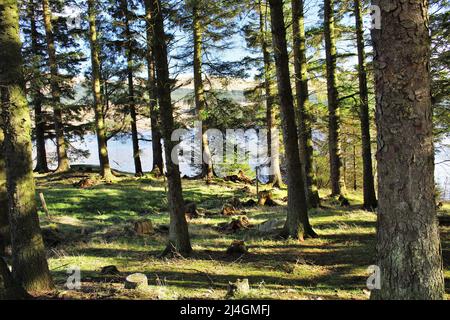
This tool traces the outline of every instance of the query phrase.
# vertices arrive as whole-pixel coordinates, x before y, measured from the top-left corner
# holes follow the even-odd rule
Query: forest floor
[[[184,198],[196,203],[199,211],[214,214],[190,220],[189,227],[194,251],[188,258],[162,259],[158,257],[166,245],[167,234],[164,228],[169,222],[164,185],[164,181],[149,175],[139,178],[124,175],[112,184],[95,183],[92,187],[82,189],[73,185],[85,176],[95,177],[93,173],[77,173],[63,175],[37,175],[38,192],[44,193],[51,218],[40,212],[41,223],[49,252],[49,265],[57,287],[56,292],[40,297],[48,299],[225,299],[229,282],[234,282],[238,279],[248,279],[252,290],[247,294],[236,298],[259,299],[367,299],[370,293],[366,288],[366,280],[369,274],[367,268],[375,263],[375,213],[361,210],[361,194],[349,193],[350,207],[342,207],[331,199],[324,199],[322,208],[309,211],[311,224],[320,237],[316,239],[308,239],[303,242],[279,240],[255,227],[229,234],[219,231],[217,226],[237,218],[224,216],[219,214],[224,203],[235,197],[243,202],[249,199],[257,200],[255,185],[248,188],[243,184],[216,180],[209,186],[203,181],[183,180]],[[286,204],[282,199],[286,196],[286,190],[276,190],[273,197],[281,206],[242,208],[240,214],[245,214],[253,226],[274,219],[282,220],[285,216]],[[450,297],[450,226],[440,227],[444,259],[447,299]],[[131,273],[144,273],[149,278],[149,290],[143,292],[124,289],[124,278]],[[68,267],[79,267],[81,271],[81,288],[74,290],[67,289]],[[150,219],[155,229],[154,234],[141,236],[132,231],[134,222]],[[226,250],[234,240],[244,240],[249,252],[245,254],[227,255]],[[113,275],[100,274],[103,266],[115,265],[121,273]],[[446,203],[440,214],[450,214],[450,204]],[[325,197],[328,190],[322,190],[321,195]],[[268,187],[260,186],[261,191]]]

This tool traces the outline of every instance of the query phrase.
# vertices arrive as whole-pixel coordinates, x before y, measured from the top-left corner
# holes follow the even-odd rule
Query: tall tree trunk
[[[166,161],[166,174],[168,182],[168,199],[170,214],[169,243],[166,252],[175,250],[182,254],[188,254],[192,251],[185,214],[179,166],[172,161],[171,157],[173,148],[176,146],[171,140],[171,136],[174,126],[173,109],[171,99],[171,89],[169,75],[169,70],[167,56],[167,46],[161,4],[161,0],[150,0],[149,6],[152,13],[154,29],[154,35],[153,39],[155,40],[154,51],[155,60],[157,75],[157,83],[159,107],[162,126],[162,132],[164,140],[165,155]]]
[[[148,89],[150,108],[151,129],[152,135],[152,143],[153,165],[152,172],[157,168],[162,175],[163,172],[163,160],[162,155],[161,132],[157,107],[157,92],[155,74],[155,67],[153,49],[153,27],[151,23],[152,20],[149,2],[150,0],[145,0],[146,20],[147,52],[146,51],[148,79]]]
[[[192,25],[194,44],[194,60],[193,64],[194,74],[194,87],[196,111],[200,121],[202,121],[202,161],[202,177],[206,177],[208,181],[213,178],[213,167],[211,154],[209,146],[208,137],[206,133],[207,127],[203,123],[204,119],[203,114],[206,104],[202,74],[202,37],[203,29],[199,14],[199,10],[195,3],[192,8],[193,20],[193,27]]]
[[[58,162],[57,172],[64,172],[69,170],[70,166],[66,148],[66,141],[64,135],[63,115],[61,101],[61,91],[58,82],[58,68],[56,56],[55,45],[52,22],[51,21],[52,17],[49,0],[42,0],[43,10],[43,15],[47,45],[47,51],[49,59],[50,77],[52,99],[54,114],[54,122],[56,139]]]
[[[135,168],[135,173],[137,177],[143,175],[143,171],[140,156],[139,140],[137,126],[137,115],[135,101],[134,85],[133,78],[134,80],[133,51],[133,41],[130,28],[129,21],[129,15],[128,4],[127,0],[121,0],[120,3],[125,25],[126,49],[127,68],[128,90],[128,111],[131,117],[131,129],[133,149],[133,156]]]
[[[328,140],[329,148],[330,174],[332,196],[341,195],[345,190],[345,186],[342,162],[340,136],[340,111],[338,97],[336,73],[337,54],[335,32],[334,4],[334,0],[324,0],[324,25],[325,41],[326,59],[327,81],[328,102],[329,120],[328,128],[329,134]]]
[[[398,0],[372,2],[381,8],[382,30],[372,30],[372,38],[374,45],[374,57],[376,92],[376,119],[378,130],[378,145],[377,158],[378,162],[379,200],[377,228],[377,250],[381,279],[381,289],[373,291],[373,298],[386,299],[444,299],[444,282],[442,257],[435,203],[433,126],[430,81],[430,40],[428,24],[428,0],[406,2]]]
[[[35,127],[36,149],[36,165],[34,171],[41,173],[49,172],[47,160],[45,138],[45,123],[42,108],[43,95],[41,91],[40,85],[36,83],[35,79],[31,79],[31,94],[33,102],[35,118]],[[29,1],[28,12],[30,20],[31,38],[31,44],[33,53],[37,58],[39,55],[39,50],[38,39],[39,35],[37,31],[36,22],[35,5],[34,1]],[[39,59],[33,66],[35,74],[41,73]]]
[[[361,0],[355,0],[354,5],[354,12],[356,23],[357,46],[358,56],[358,69],[359,85],[360,107],[361,136],[362,142],[363,175],[363,185],[364,203],[363,205],[365,209],[371,209],[376,208],[377,204],[374,183],[374,179],[372,167],[371,136],[370,138],[370,122],[369,111],[368,92],[367,77],[365,57],[364,38],[363,24],[361,8]]]
[[[107,146],[106,128],[105,125],[103,109],[101,96],[100,77],[100,65],[99,48],[97,38],[96,19],[97,13],[96,15],[95,0],[88,0],[89,37],[91,53],[92,77],[92,88],[95,118],[97,135],[98,149],[99,159],[102,178],[108,181],[112,181],[113,177],[110,165]]]
[[[357,191],[357,173],[356,156],[356,147],[357,146],[353,145],[353,187],[354,191]]]
[[[276,106],[275,101],[275,96],[273,95],[272,88],[271,74],[272,66],[269,48],[266,38],[267,29],[266,27],[268,6],[263,4],[263,0],[259,0],[260,20],[260,27],[261,45],[263,54],[264,66],[264,83],[266,98],[266,118],[268,131],[267,140],[268,154],[271,160],[271,169],[269,181],[273,187],[281,187],[283,183],[281,173],[279,152],[272,152],[272,136],[276,128],[275,114],[274,110]]]
[[[304,21],[304,7],[303,0],[292,0],[293,37],[294,41],[294,59],[295,77],[296,97],[299,120],[299,146],[301,159],[304,173],[308,205],[315,208],[319,206],[320,202],[316,180],[313,168],[313,153],[312,130],[311,126],[312,118],[309,102],[308,76],[306,52],[306,39]]]
[[[8,198],[6,184],[6,171],[4,154],[3,149],[3,144],[4,138],[3,131],[1,128],[1,120],[0,122],[0,183],[0,257],[4,255],[6,248],[10,243],[10,235],[8,213]]]
[[[19,300],[24,299],[31,298],[25,290],[15,281],[10,272],[6,263],[0,255],[0,300]],[[1,0],[0,3],[1,5]]]
[[[32,166],[31,120],[24,90],[24,81],[22,72],[21,45],[19,33],[19,16],[16,0],[0,0],[0,60],[0,84],[2,108],[1,113],[1,120],[4,137],[3,149],[5,158],[9,209],[9,216],[12,247],[12,265],[14,278],[23,285],[26,290],[37,291],[53,289],[53,285],[48,268],[45,249],[40,229],[35,200],[35,189]]]
[[[288,194],[288,207],[287,218],[285,226],[285,234],[296,239],[302,240],[306,237],[312,237],[316,236],[309,222],[303,176],[299,154],[298,143],[298,138],[296,126],[292,91],[290,82],[289,67],[289,59],[287,51],[286,32],[284,21],[283,4],[283,0],[269,0],[271,12],[272,34],[278,83],[278,91],[282,117],[283,135],[287,166]]]

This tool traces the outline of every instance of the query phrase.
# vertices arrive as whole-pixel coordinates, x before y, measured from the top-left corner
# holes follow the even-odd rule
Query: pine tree
[[[25,3],[26,9],[25,20],[29,25],[29,29],[22,25],[22,31],[25,35],[25,41],[32,43],[29,49],[23,48],[25,56],[26,62],[30,62],[29,69],[29,88],[28,93],[34,109],[35,127],[36,155],[36,165],[34,171],[41,173],[49,172],[47,159],[46,140],[46,124],[48,120],[43,110],[45,98],[42,92],[42,88],[45,84],[45,74],[42,69],[43,59],[45,48],[43,44],[43,37],[39,31],[38,21],[37,23],[39,13],[38,6],[34,0],[30,0]]]
[[[158,98],[165,152],[166,174],[168,182],[168,199],[170,215],[169,243],[164,253],[165,254],[175,251],[181,254],[189,254],[192,250],[185,214],[180,174],[178,165],[173,162],[171,158],[172,150],[175,145],[171,140],[171,135],[174,128],[173,109],[171,99],[168,59],[167,54],[167,38],[164,29],[164,20],[161,2],[160,0],[151,0],[149,4],[153,19],[152,24],[154,28],[153,38],[155,42],[154,47],[154,53],[157,77]]]
[[[135,41],[131,27],[133,12],[129,10],[129,0],[120,0],[118,8],[118,15],[122,24],[122,35],[121,35],[125,51],[126,61],[126,68],[128,88],[127,105],[127,112],[131,118],[131,133],[133,148],[133,156],[135,168],[135,174],[139,176],[143,175],[142,165],[140,155],[139,139],[137,125],[137,116],[136,101],[135,82],[134,84],[136,66],[134,65],[134,61],[136,53]]]
[[[6,247],[10,242],[9,222],[8,215],[8,198],[6,184],[6,172],[4,155],[3,151],[0,154],[0,258],[5,253]],[[3,144],[4,138],[3,132],[0,128],[0,150],[3,150]]]
[[[336,66],[337,54],[335,33],[334,0],[324,0],[324,31],[325,41],[327,80],[328,104],[329,117],[328,130],[330,171],[331,191],[333,196],[338,196],[345,192],[345,186],[341,153],[340,130],[340,112],[338,95]]]
[[[58,68],[58,64],[56,55],[54,31],[52,20],[52,13],[49,0],[42,0],[43,14],[45,29],[47,45],[48,62],[50,71],[50,77],[52,100],[54,116],[54,122],[56,139],[58,162],[57,172],[63,172],[70,169],[70,165],[67,150],[67,142],[64,133],[64,129],[63,114],[61,100],[61,90],[58,79],[59,75]]]
[[[212,156],[206,131],[212,123],[210,114],[214,113],[213,108],[218,106],[209,101],[214,99],[214,88],[210,88],[208,93],[205,89],[205,78],[212,76],[217,76],[223,78],[238,75],[241,71],[235,62],[225,62],[211,57],[211,50],[225,50],[230,47],[229,40],[236,30],[234,19],[237,14],[237,10],[240,1],[234,0],[186,0],[185,5],[180,8],[179,18],[180,24],[184,31],[189,34],[189,40],[188,45],[183,48],[183,52],[175,58],[183,62],[179,66],[181,70],[193,68],[194,93],[195,113],[197,120],[202,122],[202,136],[201,147],[202,171],[199,177],[206,177],[207,181],[211,180],[214,174]],[[228,10],[222,10],[225,6]]]
[[[163,161],[162,154],[161,133],[160,124],[157,107],[158,107],[157,100],[156,74],[155,70],[154,53],[153,25],[151,23],[152,19],[149,1],[153,0],[144,0],[146,15],[146,36],[147,46],[146,50],[147,70],[148,77],[147,82],[149,99],[151,124],[152,142],[153,165],[152,172],[157,168],[162,175],[163,172]]]
[[[381,289],[372,291],[372,297],[382,299],[444,299],[444,281],[441,248],[435,202],[433,129],[431,95],[430,58],[430,40],[428,24],[428,1],[404,2],[400,0],[386,1],[373,1],[381,10],[382,30],[372,30],[372,38],[374,45],[374,63],[375,69],[377,122],[379,199],[377,222],[377,264],[380,268]]]
[[[278,92],[282,117],[283,137],[284,142],[287,166],[288,198],[288,210],[284,233],[288,236],[302,240],[306,237],[313,237],[317,236],[310,225],[308,215],[303,176],[299,154],[297,128],[296,127],[292,90],[290,82],[289,67],[289,60],[287,51],[286,30],[284,21],[283,0],[269,0],[271,15],[271,26],[278,83]]]
[[[23,65],[21,57],[21,43],[19,33],[19,16],[17,2],[12,0],[0,0],[0,47],[3,48],[0,52],[1,123],[4,136],[3,150],[5,158],[10,229],[12,248],[12,265],[14,278],[22,284],[24,288],[30,291],[48,290],[54,288],[49,272],[44,245],[40,230],[35,200],[35,190],[32,166],[31,120],[24,90]]]
[[[96,17],[97,16],[96,12],[95,1],[91,0],[88,0],[89,39],[91,54],[92,76],[92,88],[94,109],[97,135],[98,149],[101,173],[102,177],[107,181],[111,181],[113,177],[109,161],[107,145],[107,140],[105,122],[105,117],[103,109],[101,93],[101,86],[100,61],[99,46],[97,38]]]
[[[315,176],[313,169],[313,153],[312,130],[311,125],[312,117],[310,109],[308,81],[308,69],[306,57],[306,39],[304,21],[304,9],[303,0],[292,0],[292,24],[294,44],[293,44],[295,76],[296,99],[299,119],[299,145],[305,180],[308,205],[315,208],[319,206],[320,201]]]
[[[273,67],[271,55],[269,49],[270,44],[268,42],[266,36],[267,31],[268,9],[268,4],[263,4],[263,0],[259,0],[259,33],[261,49],[263,54],[264,74],[264,85],[266,100],[266,119],[268,131],[267,140],[267,145],[268,151],[271,161],[272,173],[271,171],[269,181],[273,187],[281,187],[283,183],[281,174],[279,152],[272,153],[272,136],[276,129],[276,123],[275,110],[276,106],[275,99],[272,88],[273,87],[271,74]]]

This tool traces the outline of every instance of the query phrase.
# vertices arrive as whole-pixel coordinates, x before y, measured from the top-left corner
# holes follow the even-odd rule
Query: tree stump
[[[89,178],[85,178],[76,183],[74,183],[74,187],[78,187],[82,189],[90,188],[96,184],[96,181],[88,177]]]
[[[226,298],[231,298],[238,295],[245,295],[249,293],[250,291],[249,280],[247,279],[236,279],[238,280],[234,283],[229,282],[227,290],[227,293]]]
[[[252,179],[245,175],[245,173],[241,170],[239,170],[238,175],[239,181],[242,182],[246,184],[251,184],[253,183]]]
[[[139,235],[147,235],[152,234],[154,233],[154,229],[151,221],[149,220],[145,220],[143,221],[139,221],[135,222],[134,227],[134,231]]]
[[[219,231],[227,233],[233,233],[237,231],[250,228],[251,226],[247,216],[242,216],[237,219],[233,219],[230,223],[227,223],[219,225]]]
[[[341,207],[349,207],[350,205],[350,203],[348,199],[342,195],[340,195],[338,199],[339,202]]]
[[[190,201],[186,201],[185,204],[185,212],[186,220],[188,221],[198,218],[200,215],[197,209],[197,207],[195,203]]]
[[[226,253],[230,255],[235,254],[244,254],[248,253],[248,250],[245,245],[245,242],[241,240],[236,240],[232,242],[231,246],[227,249]]]
[[[126,277],[125,282],[125,286],[124,284],[125,289],[142,290],[143,290],[148,288],[148,281],[147,276],[141,273],[136,273],[130,275]]]
[[[230,204],[225,204],[222,208],[221,215],[228,216],[230,216],[238,214],[238,212],[235,207]]]
[[[266,191],[260,191],[258,194],[258,205],[261,206],[269,205],[269,203],[273,202],[272,195],[271,191],[264,190]]]

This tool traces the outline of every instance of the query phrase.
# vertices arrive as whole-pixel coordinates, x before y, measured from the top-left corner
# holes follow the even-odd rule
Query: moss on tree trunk
[[[8,220],[8,198],[6,184],[6,174],[5,159],[3,149],[3,144],[4,138],[3,131],[0,126],[0,256],[4,256],[6,246],[10,243],[9,218]]]
[[[35,200],[35,189],[32,166],[31,121],[28,106],[24,92],[24,83],[22,71],[21,46],[19,31],[17,2],[12,0],[0,0],[0,7],[0,58],[0,84],[2,108],[1,115],[4,138],[3,148],[5,157],[9,211],[9,217],[12,248],[12,265],[14,278],[26,289],[30,291],[37,291],[53,289],[53,285],[48,268],[45,249],[40,229]]]
[[[98,151],[100,164],[101,174],[106,181],[111,181],[113,177],[110,165],[107,146],[106,128],[105,125],[101,94],[100,77],[100,64],[99,49],[97,37],[96,20],[96,14],[95,1],[89,0],[88,1],[89,38],[91,55],[92,75],[92,88],[95,118],[97,135]]]

